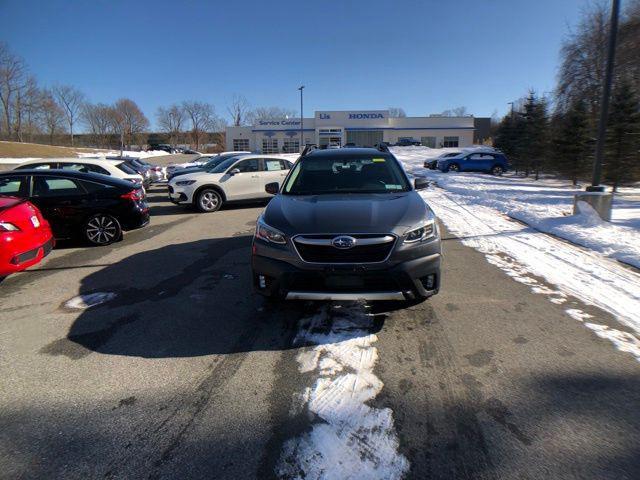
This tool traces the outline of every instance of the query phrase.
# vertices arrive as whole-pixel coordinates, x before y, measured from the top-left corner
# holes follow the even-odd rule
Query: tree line
[[[538,178],[541,172],[558,174],[570,179],[574,184],[590,178],[594,157],[596,133],[600,109],[601,91],[603,87],[609,19],[608,3],[598,3],[586,9],[576,29],[565,38],[561,50],[561,61],[556,89],[552,96],[539,95],[533,90],[526,96],[514,102],[511,110],[498,123],[494,136],[494,145],[508,155],[517,172]],[[640,180],[640,0],[636,0],[629,5],[620,19],[612,95],[609,110],[603,171],[604,180],[613,185],[615,191],[620,186]]]
[[[169,143],[173,145],[188,145],[197,149],[209,144],[223,146],[226,121],[218,115],[213,104],[197,100],[190,100],[159,107],[155,113],[157,132],[150,132],[150,122],[136,102],[129,98],[122,98],[112,103],[92,103],[82,91],[71,85],[40,86],[23,59],[11,51],[6,43],[0,42],[0,103],[2,107],[0,118],[0,140],[109,148],[141,146],[153,143]],[[235,94],[227,108],[233,125],[247,125],[255,123],[261,119],[290,117],[298,115],[296,111],[278,107],[262,107],[252,108],[246,98]]]

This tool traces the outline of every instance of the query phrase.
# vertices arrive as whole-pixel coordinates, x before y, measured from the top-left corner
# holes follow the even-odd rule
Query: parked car
[[[395,146],[420,146],[422,142],[409,138],[401,138],[396,142]]]
[[[95,173],[110,176],[118,179],[130,181],[138,185],[143,185],[143,177],[123,160],[108,160],[104,158],[52,158],[27,161],[20,164],[15,170],[32,169],[41,169],[46,170],[55,169],[75,171],[83,173]]]
[[[424,163],[424,168],[427,168],[432,170],[436,170],[437,168],[437,162],[441,159],[449,158],[451,157],[455,157],[461,154],[461,152],[449,152],[444,154],[443,154],[433,159],[427,160]]]
[[[490,173],[494,175],[501,175],[509,169],[509,164],[505,154],[498,152],[472,152],[470,153],[462,153],[456,156],[439,159],[437,163],[437,169],[443,172],[481,172]]]
[[[211,170],[219,164],[228,159],[234,157],[251,153],[249,152],[244,152],[228,152],[210,156],[202,156],[197,160],[205,162],[200,165],[196,165],[185,167],[178,169],[173,169],[171,174],[169,175],[168,180],[170,180],[176,176],[193,173]]]
[[[16,185],[9,183],[4,184],[0,183],[0,279],[9,275],[23,270],[40,262],[44,257],[48,255],[54,246],[55,242],[49,223],[44,219],[41,213],[32,203],[20,198],[2,195],[1,192],[14,190]]]
[[[253,284],[258,293],[277,299],[334,300],[401,300],[420,301],[438,292],[440,283],[441,243],[435,215],[416,191],[428,187],[426,178],[415,178],[413,186],[397,160],[387,149],[354,148],[337,150],[315,150],[302,155],[283,182],[266,184],[265,189],[275,195],[257,221],[252,251]]]
[[[84,237],[92,245],[107,245],[120,239],[123,231],[135,229],[146,225],[149,221],[149,207],[145,201],[143,188],[128,181],[99,174],[86,173],[70,170],[22,169],[0,173],[0,193],[27,199],[35,205],[49,223],[56,239]]]
[[[147,151],[164,151],[170,154],[176,153],[176,149],[170,145],[166,144],[150,144],[148,148],[147,147]]]
[[[291,167],[291,163],[281,158],[258,155],[243,155],[229,158],[208,171],[191,173],[170,179],[168,187],[170,200],[177,204],[193,205],[199,212],[215,212],[226,202],[254,200],[269,198],[269,194],[265,193],[265,185],[275,181],[282,181]]]
[[[139,165],[142,167],[146,167],[150,178],[152,183],[157,183],[166,181],[166,170],[162,167],[158,165],[152,164],[143,159],[137,158],[133,158],[131,162],[135,165]]]

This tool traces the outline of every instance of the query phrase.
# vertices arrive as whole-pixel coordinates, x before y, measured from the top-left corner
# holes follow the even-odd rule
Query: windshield
[[[125,163],[123,162],[124,163],[117,164],[116,167],[122,171],[130,175],[136,175],[139,173]]]
[[[391,193],[411,190],[411,186],[399,165],[391,156],[364,156],[363,157],[327,158],[305,158],[296,163],[289,177],[283,190],[283,194],[298,195],[309,195],[339,193]]]
[[[204,164],[202,168],[207,169],[205,170],[210,170],[217,166],[223,162],[229,159],[237,157],[239,155],[233,154],[228,154],[224,155],[218,155],[212,158]]]

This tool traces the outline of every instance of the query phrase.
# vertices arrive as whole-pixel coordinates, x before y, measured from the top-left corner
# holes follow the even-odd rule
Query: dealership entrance
[[[352,143],[357,146],[366,147],[372,147],[383,142],[383,130],[353,130],[347,129],[347,133],[346,138],[347,143]]]
[[[329,145],[341,147],[343,144],[343,133],[344,133],[342,128],[322,128],[318,130],[318,144],[320,148],[327,148]]]

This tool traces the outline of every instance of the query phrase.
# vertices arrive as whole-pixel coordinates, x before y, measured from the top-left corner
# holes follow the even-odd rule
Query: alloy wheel
[[[108,215],[96,215],[87,222],[85,230],[87,238],[91,243],[98,245],[106,245],[114,242],[118,237],[120,228],[116,220],[112,217]]]
[[[220,206],[221,199],[217,192],[210,190],[206,190],[200,194],[199,201],[199,205],[201,210],[205,212],[210,212],[218,210]]]

